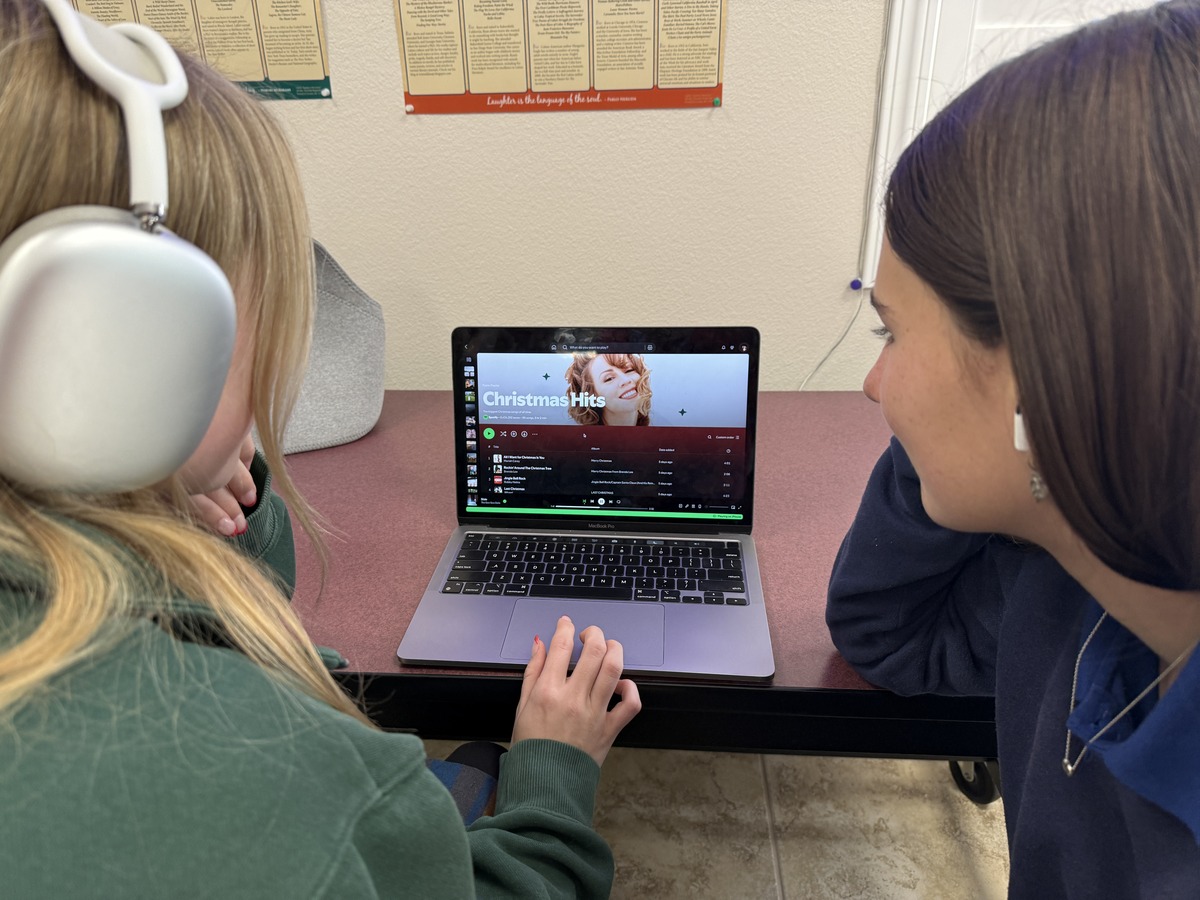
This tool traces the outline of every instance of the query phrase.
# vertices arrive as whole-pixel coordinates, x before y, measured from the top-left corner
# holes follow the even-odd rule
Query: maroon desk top
[[[289,466],[300,489],[337,532],[329,541],[331,564],[322,596],[316,596],[319,571],[303,533],[298,533],[298,587],[295,604],[314,641],[341,650],[356,671],[426,674],[447,671],[401,666],[394,653],[450,533],[455,526],[451,392],[388,391],[379,423],[371,433],[350,445],[289,456]],[[890,433],[877,407],[858,392],[770,392],[760,394],[754,529],[776,663],[775,687],[861,689],[870,687],[849,669],[832,645],[824,621],[825,592],[832,561],[854,513],[871,468],[886,445]]]

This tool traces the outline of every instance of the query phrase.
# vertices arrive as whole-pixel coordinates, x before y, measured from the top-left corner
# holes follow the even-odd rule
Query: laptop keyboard
[[[747,606],[741,549],[738,542],[721,540],[628,538],[608,536],[501,534],[467,532],[442,593],[636,601]]]

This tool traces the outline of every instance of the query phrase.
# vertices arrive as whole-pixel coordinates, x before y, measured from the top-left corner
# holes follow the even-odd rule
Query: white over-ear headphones
[[[168,197],[166,147],[161,110],[177,106],[187,94],[187,79],[173,49],[156,31],[126,23],[106,28],[74,11],[67,0],[43,0],[77,66],[121,105],[130,158],[130,211],[92,205],[56,209],[27,221],[0,244],[0,473],[35,487],[88,491],[126,490],[153,484],[175,472],[197,448],[213,417],[231,361],[236,322],[232,290],[223,272],[206,254],[162,227]]]

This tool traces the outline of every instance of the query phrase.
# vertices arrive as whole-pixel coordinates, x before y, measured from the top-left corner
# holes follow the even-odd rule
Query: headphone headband
[[[185,73],[173,48],[160,34],[144,26],[126,22],[106,28],[87,26],[91,21],[78,15],[66,0],[42,0],[55,22],[68,52],[73,60],[88,77],[117,101],[122,111],[130,157],[130,209],[140,214],[144,211],[157,211],[157,219],[164,218],[168,199],[168,179],[166,167],[166,146],[161,112],[180,104],[187,95],[188,85]],[[129,71],[127,59],[134,48],[151,63],[162,79],[161,83],[153,83]]]

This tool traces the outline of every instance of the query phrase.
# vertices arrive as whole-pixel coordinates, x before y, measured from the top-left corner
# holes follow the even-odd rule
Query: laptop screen
[[[749,531],[751,522],[759,336],[753,327],[719,328],[458,328],[452,335],[455,406],[459,522],[553,527],[680,531]]]

